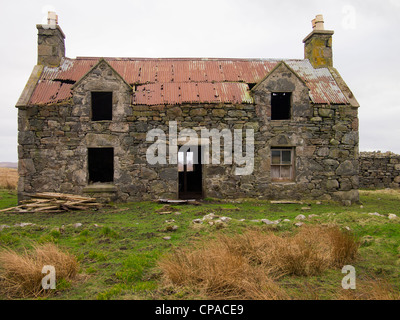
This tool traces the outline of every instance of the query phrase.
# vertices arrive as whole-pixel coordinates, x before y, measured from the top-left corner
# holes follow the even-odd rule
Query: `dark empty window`
[[[287,120],[291,118],[291,93],[289,92],[273,92],[275,93],[271,93],[271,120]]]
[[[92,108],[92,120],[95,121],[108,120],[112,120],[112,92],[92,92],[91,94]]]
[[[89,182],[93,183],[96,182],[112,182],[114,177],[114,148],[88,148],[88,160],[89,178]]]

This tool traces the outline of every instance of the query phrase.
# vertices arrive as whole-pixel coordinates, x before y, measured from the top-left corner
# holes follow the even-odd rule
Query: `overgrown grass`
[[[7,168],[0,168],[0,189],[16,190],[18,182],[18,171],[17,169]]]
[[[388,214],[393,213],[400,217],[400,194],[397,190],[361,191],[361,205],[345,207],[335,203],[307,201],[302,204],[272,204],[268,201],[250,200],[225,201],[208,199],[199,206],[187,205],[176,205],[165,208],[160,204],[149,202],[118,204],[96,211],[76,211],[57,214],[38,213],[32,214],[21,214],[9,212],[0,214],[0,226],[7,225],[0,232],[0,246],[20,253],[34,243],[42,245],[54,244],[65,249],[77,258],[80,266],[79,275],[85,281],[57,283],[57,294],[48,298],[53,299],[204,299],[206,290],[183,284],[166,283],[167,273],[157,266],[164,256],[178,252],[201,254],[193,249],[206,242],[215,247],[210,254],[223,263],[243,266],[242,270],[236,270],[239,281],[249,276],[251,280],[234,283],[233,287],[245,289],[245,293],[232,290],[226,293],[213,289],[207,296],[226,298],[242,296],[249,299],[351,299],[384,297],[381,295],[365,295],[371,288],[363,283],[371,278],[386,282],[396,292],[400,287],[400,277],[398,271],[400,264],[400,219],[388,220]],[[341,266],[349,261],[356,268],[358,288],[354,291],[343,291],[341,287]],[[274,264],[273,270],[269,270],[266,263],[273,255],[268,256],[262,244],[267,237],[275,244],[275,260],[281,256],[280,269]],[[207,223],[197,224],[191,222],[211,213],[232,219],[219,227]],[[16,205],[16,191],[0,190],[0,209]],[[304,238],[329,239],[308,226],[330,230],[340,230],[328,236],[331,240],[311,245]],[[207,267],[216,272],[212,274],[221,288],[231,278],[216,265]],[[219,240],[224,240],[226,248],[230,248],[235,259],[218,255]],[[299,214],[317,215],[302,221],[304,225],[300,227],[294,225]],[[264,225],[260,219],[290,219],[275,225]],[[259,256],[251,254],[251,259],[245,253],[252,246],[257,248]],[[264,235],[264,237],[250,237],[251,233]],[[171,231],[170,225],[178,226],[177,231]],[[370,216],[371,212],[377,212],[383,216]],[[3,291],[0,298],[8,299]],[[302,255],[308,257],[300,264]],[[19,223],[33,223],[21,227]],[[357,246],[357,260],[353,254]],[[81,227],[75,227],[75,223],[82,223]],[[264,268],[269,272],[257,272]],[[193,278],[201,276],[193,272]],[[171,212],[166,215],[159,212]]]
[[[278,235],[271,231],[265,232],[259,229],[250,230],[238,236],[232,236],[220,235],[213,241],[202,242],[198,245],[184,250],[177,250],[160,260],[159,265],[165,276],[164,281],[178,287],[188,287],[192,291],[198,290],[201,296],[208,299],[290,299],[289,294],[278,284],[277,280],[287,275],[296,276],[302,276],[319,275],[329,268],[336,268],[355,261],[358,244],[351,235],[339,230],[338,227],[314,226],[306,226],[301,228],[294,234],[285,234]]]
[[[9,297],[25,297],[45,295],[51,292],[50,290],[44,290],[42,286],[42,280],[45,275],[42,272],[44,266],[52,266],[55,270],[56,281],[64,287],[66,286],[66,282],[74,278],[78,271],[78,264],[75,257],[62,251],[53,244],[47,244],[40,246],[35,246],[31,252],[25,249],[23,253],[18,252],[10,249],[5,249],[0,252],[0,276],[1,290]]]

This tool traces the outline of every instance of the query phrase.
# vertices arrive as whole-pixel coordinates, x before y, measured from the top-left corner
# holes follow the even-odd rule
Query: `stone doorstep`
[[[86,193],[113,193],[117,192],[117,189],[115,185],[111,184],[91,184],[93,185],[89,185],[83,188],[83,192]]]

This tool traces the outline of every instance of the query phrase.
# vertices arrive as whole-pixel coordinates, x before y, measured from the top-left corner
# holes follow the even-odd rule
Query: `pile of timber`
[[[38,212],[53,213],[59,213],[72,210],[85,210],[98,208],[103,205],[97,202],[96,203],[96,198],[92,198],[74,195],[70,194],[56,193],[42,192],[44,193],[37,193],[30,195],[31,199],[27,200],[21,201],[21,205],[1,210],[0,212],[12,211],[22,213],[34,213]]]

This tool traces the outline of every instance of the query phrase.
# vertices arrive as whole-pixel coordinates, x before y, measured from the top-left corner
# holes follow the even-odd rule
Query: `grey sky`
[[[17,111],[14,107],[36,62],[37,50],[37,24],[44,23],[48,10],[55,10],[59,17],[59,23],[66,36],[66,56],[72,58],[77,56],[118,57],[201,57],[234,58],[304,58],[302,41],[311,31],[311,21],[317,13],[324,15],[326,29],[334,30],[333,42],[334,64],[355,95],[361,106],[359,110],[360,126],[360,150],[379,150],[400,153],[400,78],[397,74],[400,70],[400,37],[398,33],[400,25],[400,0],[364,1],[310,0],[306,1],[278,0],[204,0],[200,1],[182,0],[168,0],[58,1],[22,0],[10,1],[0,0],[0,21],[2,33],[0,47],[0,161],[17,161]]]

